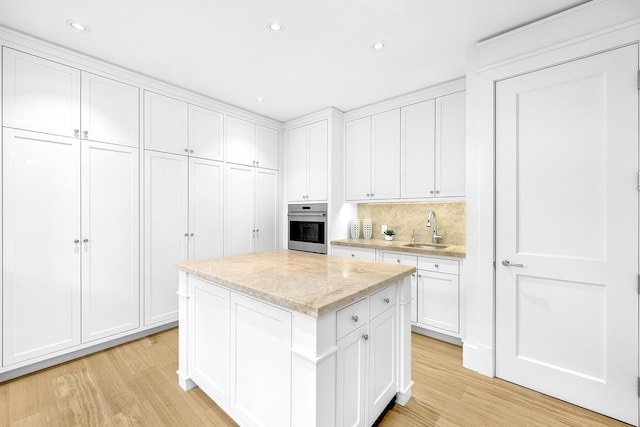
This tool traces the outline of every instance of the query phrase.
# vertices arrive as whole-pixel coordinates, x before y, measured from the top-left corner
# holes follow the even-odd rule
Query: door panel
[[[295,129],[289,130],[287,143],[288,147],[288,197],[289,201],[306,201],[306,197],[308,192],[308,180],[310,177],[308,171],[308,162],[307,149],[308,145],[307,140],[307,127],[301,127]]]
[[[371,117],[371,132],[372,160],[371,190],[373,199],[392,199],[400,197],[400,108],[383,113],[377,114]]]
[[[248,121],[233,117],[227,116],[225,129],[226,133],[226,158],[227,162],[255,166],[256,155],[255,154],[255,125]]]
[[[227,164],[226,174],[225,219],[225,256],[248,253],[253,251],[254,236],[255,232],[253,212],[254,176],[254,167]]]
[[[328,122],[325,120],[308,126],[308,197],[307,201],[311,200],[316,201],[326,201],[328,197]]]
[[[189,140],[190,156],[223,161],[223,114],[193,105],[189,105]]]
[[[276,249],[277,245],[277,231],[278,187],[278,179],[277,172],[268,170],[256,169],[255,176],[255,205],[254,209],[255,215],[255,223],[256,229],[255,236],[254,251],[262,251]]]
[[[279,149],[279,134],[278,130],[259,125],[255,125],[255,154],[256,166],[276,170],[278,169]]]
[[[189,163],[189,260],[223,256],[223,166],[221,162],[190,158]]]
[[[3,133],[3,186],[2,225],[3,263],[2,268],[3,366],[9,365],[71,347],[80,343],[80,261],[81,257],[80,230],[80,140],[11,129],[5,129]]]
[[[496,326],[496,370],[498,376],[633,424],[638,422],[637,380],[638,376],[638,195],[636,177],[638,170],[638,46],[630,46],[499,82],[496,88]],[[507,260],[517,266],[504,266],[501,260]]]
[[[350,121],[345,124],[346,161],[346,200],[353,200],[368,199],[371,191],[371,117],[365,117],[357,120]]]
[[[129,147],[85,141],[82,147],[82,330],[83,343],[139,327],[140,272],[139,267],[139,208],[138,149]]]
[[[187,154],[189,150],[188,145],[188,103],[148,91],[144,91],[144,148],[148,149],[177,154]]]
[[[435,163],[435,100],[430,100],[401,108],[401,198],[434,197],[435,179],[434,167]]]
[[[466,92],[462,91],[436,99],[436,168],[435,193],[437,197],[465,196],[465,161],[466,139]]]

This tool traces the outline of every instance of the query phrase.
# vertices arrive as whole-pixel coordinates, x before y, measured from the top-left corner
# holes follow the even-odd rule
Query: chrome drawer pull
[[[391,300],[387,297],[386,296],[383,300],[384,302],[388,304],[390,301]]]
[[[351,317],[354,322],[358,322],[359,318],[357,315],[354,315]]]

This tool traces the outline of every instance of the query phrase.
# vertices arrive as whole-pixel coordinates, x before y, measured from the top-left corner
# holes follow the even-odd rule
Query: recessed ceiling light
[[[377,42],[373,43],[372,48],[377,51],[383,50],[386,46],[386,43],[382,41]]]
[[[72,20],[68,20],[67,23],[69,25],[73,28],[79,31],[88,31],[89,29],[87,26],[77,21],[70,19]]]
[[[273,31],[271,32],[279,33],[283,31],[284,30],[284,26],[279,22],[277,21],[273,21],[267,25],[268,30]]]
[[[264,102],[264,98],[262,97],[256,97],[256,102],[260,103]]]

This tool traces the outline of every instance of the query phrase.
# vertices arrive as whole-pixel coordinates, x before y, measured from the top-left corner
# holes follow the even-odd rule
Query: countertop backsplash
[[[430,201],[428,202],[399,202],[377,203],[359,203],[357,208],[359,220],[372,219],[373,239],[380,239],[384,237],[381,233],[381,225],[385,224],[396,233],[394,239],[409,241],[413,230],[416,230],[415,242],[431,242],[432,228],[426,228],[427,217],[430,210],[437,214],[437,221],[438,235],[444,233],[444,239],[438,243],[457,245],[466,245],[466,205],[464,201]]]

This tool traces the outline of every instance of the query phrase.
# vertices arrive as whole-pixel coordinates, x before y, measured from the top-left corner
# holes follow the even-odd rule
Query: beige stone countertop
[[[412,242],[396,240],[389,241],[381,239],[342,239],[330,241],[332,245],[388,250],[426,255],[436,255],[462,258],[466,258],[466,247],[462,245],[458,245],[438,244],[449,246],[446,248],[440,249],[414,248],[403,246]],[[427,242],[418,242],[416,243],[431,244]]]
[[[240,293],[255,297],[282,307],[317,317],[345,306],[416,271],[413,267],[350,259],[290,250],[275,250],[247,254],[176,263],[178,269],[203,279],[229,288]]]

